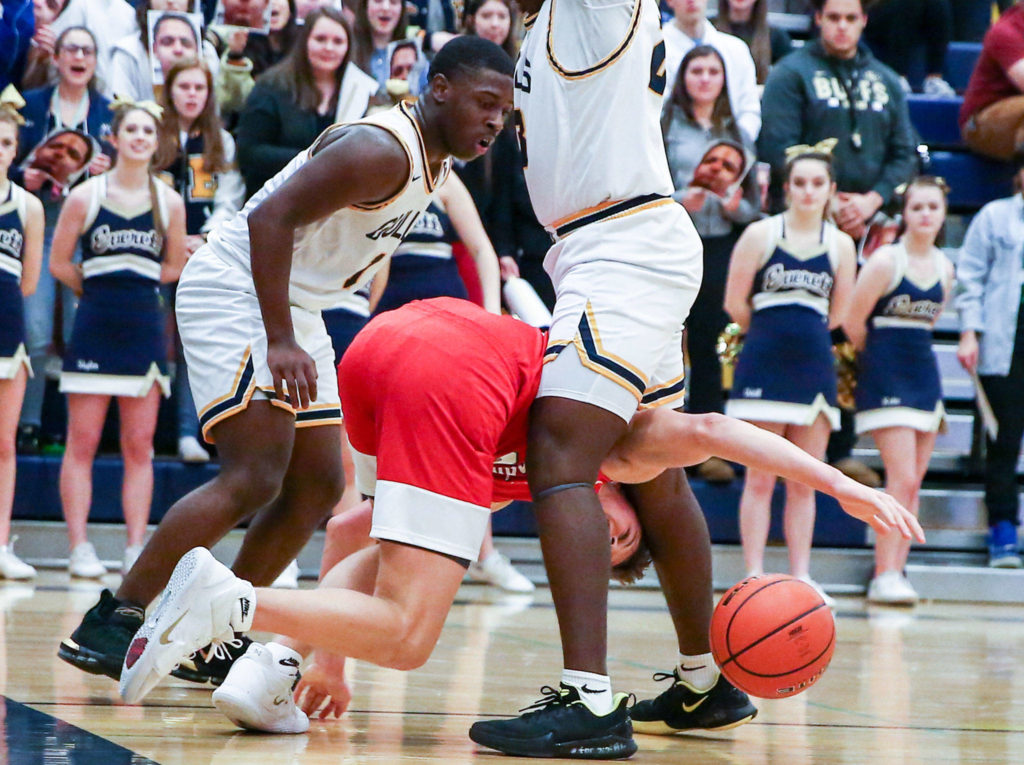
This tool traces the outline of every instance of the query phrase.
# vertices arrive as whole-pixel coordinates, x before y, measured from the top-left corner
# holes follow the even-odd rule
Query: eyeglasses
[[[70,43],[66,43],[61,46],[60,52],[65,52],[72,56],[79,54],[81,54],[85,57],[93,57],[96,53],[96,47],[89,45],[81,45]]]

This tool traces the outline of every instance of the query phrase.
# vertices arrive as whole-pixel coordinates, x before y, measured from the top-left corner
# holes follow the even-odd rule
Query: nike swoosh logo
[[[708,695],[704,695],[693,704],[687,704],[684,702],[682,706],[684,712],[689,714],[696,710],[700,706],[708,699]]]
[[[412,176],[410,180],[413,182],[418,180],[423,176],[421,175],[415,175],[417,176]]]
[[[273,700],[273,703],[275,706],[280,705],[286,703],[287,699],[282,697],[278,697]]]
[[[186,611],[179,616],[160,636],[159,641],[160,645],[168,645],[172,642],[169,637],[169,635],[182,620],[186,616],[188,612]]]
[[[586,693],[595,694],[603,692],[601,689],[591,689],[584,685],[580,686],[580,690]]]

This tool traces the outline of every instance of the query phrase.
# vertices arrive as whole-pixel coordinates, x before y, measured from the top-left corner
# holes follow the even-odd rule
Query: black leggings
[[[704,269],[702,283],[687,321],[686,344],[690,366],[689,393],[686,410],[691,413],[724,412],[721,368],[716,350],[717,338],[730,319],[723,308],[725,287],[731,253],[738,236],[731,233],[724,236],[704,238]]]
[[[1014,348],[1009,374],[1005,376],[987,375],[981,376],[981,381],[998,423],[998,438],[994,441],[988,438],[985,465],[985,499],[990,527],[1004,520],[1019,525],[1019,496],[1016,478],[1016,468],[1024,435],[1024,403],[1020,394],[1024,387],[1024,310],[1020,310],[1018,317]]]

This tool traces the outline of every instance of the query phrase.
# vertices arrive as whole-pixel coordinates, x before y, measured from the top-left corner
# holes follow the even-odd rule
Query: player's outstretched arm
[[[836,498],[847,513],[869,524],[880,534],[895,528],[903,537],[924,541],[923,532],[916,518],[891,496],[859,484],[828,465],[814,458],[784,438],[745,422],[719,414],[690,415],[665,409],[640,412],[635,416],[626,435],[619,440],[602,466],[602,471],[615,480],[631,483],[646,481],[668,468],[698,464],[713,455],[797,481]]]
[[[316,396],[316,372],[314,362],[295,342],[289,303],[290,275],[296,228],[316,222],[334,212],[354,204],[372,204],[390,198],[407,184],[410,169],[406,152],[397,139],[385,130],[368,126],[359,126],[339,131],[313,150],[315,155],[248,215],[252,274],[268,339],[267,361],[273,375],[276,396],[282,397],[286,387],[294,407],[304,410]]]

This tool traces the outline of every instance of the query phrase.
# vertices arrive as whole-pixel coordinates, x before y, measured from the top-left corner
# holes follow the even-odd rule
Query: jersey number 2
[[[666,50],[664,41],[660,41],[655,47],[652,52],[651,73],[649,88],[659,96],[663,96],[667,84],[666,75]]]

